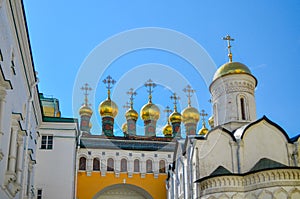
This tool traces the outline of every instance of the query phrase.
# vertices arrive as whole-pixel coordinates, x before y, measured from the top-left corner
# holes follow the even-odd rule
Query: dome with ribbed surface
[[[245,65],[239,62],[230,62],[223,64],[216,72],[214,75],[213,80],[215,80],[220,77],[230,74],[250,74],[251,76],[251,72],[249,68]]]
[[[93,113],[92,109],[88,106],[86,105],[85,105],[81,106],[81,108],[79,110],[79,114],[82,115],[86,115],[91,116]]]
[[[129,109],[125,114],[126,120],[130,120],[131,119],[136,121],[138,118],[138,113],[133,109]]]
[[[169,117],[169,121],[172,123],[176,123],[176,122],[180,123],[182,121],[182,117],[181,114],[176,111],[174,111]]]
[[[153,120],[157,121],[159,119],[160,115],[160,111],[158,107],[154,104],[149,102],[150,103],[148,103],[142,107],[141,111],[140,112],[141,118],[145,121],[149,120]]]
[[[114,118],[118,113],[118,108],[116,104],[111,100],[109,99],[104,100],[106,101],[101,102],[101,104],[99,106],[99,112],[102,117],[112,117]]]
[[[190,106],[190,107],[185,108],[182,112],[182,119],[184,123],[197,123],[199,121],[200,117],[199,111],[195,108]]]

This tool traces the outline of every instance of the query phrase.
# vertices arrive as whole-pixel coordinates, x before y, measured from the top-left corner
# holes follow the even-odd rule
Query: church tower
[[[188,107],[183,110],[182,113],[182,120],[185,126],[186,134],[187,135],[196,135],[197,123],[199,122],[200,116],[199,111],[195,108],[191,106],[191,100],[192,94],[196,91],[192,89],[190,85],[187,86],[187,87],[182,90],[186,93],[187,93],[188,101]]]
[[[169,120],[171,122],[173,134],[174,137],[180,138],[182,137],[181,134],[181,127],[180,129],[181,125],[182,117],[180,113],[178,113],[177,108],[177,100],[181,99],[175,94],[177,93],[172,93],[174,94],[171,97],[171,98],[174,102],[173,101],[174,105],[174,110],[172,114],[170,115]]]
[[[127,123],[127,132],[129,136],[135,136],[136,134],[136,122],[138,118],[138,113],[134,110],[133,105],[134,96],[138,94],[131,87],[127,93],[130,97],[130,106],[126,113],[125,114],[126,119]]]
[[[148,89],[149,96],[149,100],[147,104],[143,106],[140,112],[141,117],[144,121],[145,132],[145,136],[150,137],[155,137],[156,135],[156,123],[160,116],[160,111],[158,107],[154,104],[152,102],[152,94],[153,90],[152,89],[157,86],[156,85],[150,78],[145,84],[145,88],[146,86]]]
[[[84,132],[90,133],[90,128],[91,130],[92,125],[90,121],[90,119],[93,113],[92,109],[90,108],[90,104],[88,102],[88,91],[90,91],[92,90],[87,83],[80,89],[84,91],[85,98],[84,103],[79,110],[80,118],[80,129],[83,133]]]
[[[229,130],[233,130],[239,127],[256,119],[256,107],[254,91],[257,85],[257,81],[247,66],[239,62],[232,62],[232,57],[230,41],[234,40],[228,35],[222,39],[227,40],[228,44],[228,52],[229,62],[224,64],[216,71],[209,89],[212,97],[211,101],[212,101],[214,120],[214,126],[222,125]]]
[[[108,96],[106,100],[100,103],[99,108],[99,112],[102,118],[102,132],[103,132],[105,136],[111,137],[115,135],[113,133],[114,123],[114,119],[115,117],[118,113],[118,108],[116,104],[111,100],[110,95],[110,91],[112,87],[113,84],[115,84],[115,80],[112,79],[111,76],[108,76],[107,78],[103,80],[103,83],[106,84],[107,92],[108,90],[107,94]]]

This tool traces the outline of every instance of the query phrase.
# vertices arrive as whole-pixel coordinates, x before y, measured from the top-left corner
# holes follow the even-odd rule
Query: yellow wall
[[[125,178],[127,184],[135,185],[143,189],[149,193],[154,199],[166,199],[167,195],[165,183],[167,176],[166,174],[159,174],[158,178],[154,178],[154,174],[145,174],[145,178],[141,178],[141,174],[134,174],[130,179],[127,173],[120,173],[120,177],[115,177],[114,172],[107,172],[105,176],[101,176],[100,172],[92,172],[91,176],[87,176],[85,172],[78,172],[77,185],[77,199],[92,199],[98,192],[107,187],[113,185],[123,183]]]

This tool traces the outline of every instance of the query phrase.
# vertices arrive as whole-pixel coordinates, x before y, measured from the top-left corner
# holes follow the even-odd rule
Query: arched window
[[[134,162],[134,172],[140,172],[140,163],[138,159],[135,159]]]
[[[148,173],[152,173],[153,172],[152,165],[152,161],[148,159],[146,162],[146,172]]]
[[[86,170],[86,158],[85,157],[81,157],[79,160],[79,170]]]
[[[121,170],[120,168],[121,172],[127,172],[127,161],[124,157],[122,160],[121,158]]]
[[[242,96],[242,98],[240,98],[241,113],[241,118],[242,120],[246,120],[246,115],[245,104],[245,100]]]
[[[100,171],[100,162],[98,158],[94,158],[93,161],[93,171]]]
[[[114,171],[114,160],[111,158],[110,157],[107,161],[107,171]]]
[[[165,161],[164,160],[160,160],[159,163],[159,173],[165,173]]]

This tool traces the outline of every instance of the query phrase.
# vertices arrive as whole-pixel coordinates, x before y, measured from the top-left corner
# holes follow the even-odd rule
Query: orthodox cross
[[[169,106],[166,106],[165,110],[164,111],[166,114],[167,120],[169,124],[169,116],[172,111]]]
[[[187,94],[188,100],[188,106],[191,107],[191,100],[192,94],[196,92],[196,91],[192,89],[190,85],[188,85],[182,90]]]
[[[130,88],[128,92],[127,93],[130,97],[130,107],[129,108],[133,109],[133,104],[134,96],[138,95],[137,94],[134,90],[133,88]]]
[[[234,41],[234,39],[230,37],[230,35],[225,36],[227,37],[223,37],[223,40],[227,40],[228,46],[227,45],[228,50],[228,53],[229,61],[232,62],[232,56],[231,47],[232,47],[230,43],[230,41]]]
[[[109,74],[106,78],[106,79],[103,80],[103,83],[106,84],[106,88],[108,89],[108,99],[110,99],[110,90],[112,87],[116,82]]]
[[[205,117],[209,116],[208,115],[202,108],[200,115],[202,118],[202,123],[205,124]]]
[[[84,101],[84,105],[88,106],[92,105],[88,103],[88,94],[89,96],[88,91],[91,91],[93,89],[87,84],[89,83],[85,83],[84,86],[80,87],[82,88],[80,89],[84,91],[85,100]]]
[[[148,88],[147,92],[149,93],[149,103],[152,103],[152,98],[153,88],[157,86],[156,85],[150,78],[144,85]]]
[[[172,101],[173,100],[174,100],[173,105],[174,103],[174,112],[177,112],[177,100],[180,100],[180,97],[175,94],[177,93],[172,93],[174,94],[170,97]]]
[[[128,102],[127,101],[125,105],[123,105],[124,110],[125,109],[129,109],[130,107],[130,103]]]

